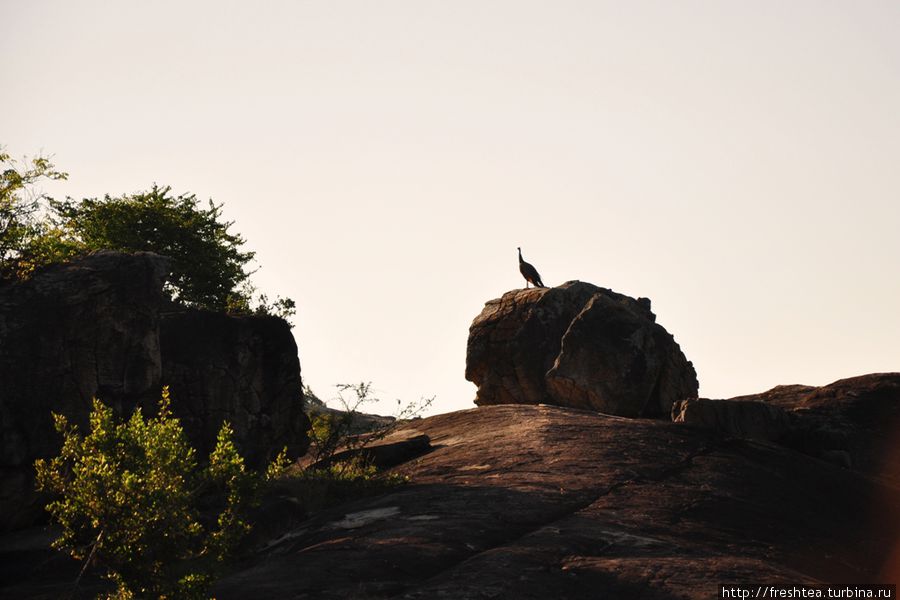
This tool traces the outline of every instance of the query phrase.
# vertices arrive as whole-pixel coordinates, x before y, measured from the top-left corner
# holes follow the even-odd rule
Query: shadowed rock
[[[309,469],[326,468],[334,464],[346,461],[351,461],[358,458],[380,470],[391,468],[404,463],[433,450],[428,436],[419,434],[405,439],[397,439],[394,435],[389,442],[380,442],[360,448],[345,450],[336,453],[329,459],[312,462],[306,465]],[[299,463],[304,464],[303,458]]]
[[[677,401],[672,408],[672,421],[721,432],[733,436],[764,441],[781,441],[798,423],[792,413],[774,405],[752,400],[714,400],[702,398]]]
[[[30,280],[0,286],[0,530],[25,526],[45,516],[33,488],[34,459],[58,455],[62,440],[53,427],[51,412],[61,413],[84,429],[94,396],[126,415],[139,405],[154,413],[163,383],[171,385],[174,415],[182,419],[188,437],[202,452],[211,449],[223,419],[234,425],[236,443],[252,464],[260,464],[286,445],[296,455],[306,450],[308,421],[303,413],[300,371],[296,346],[287,323],[272,317],[235,317],[198,311],[162,313],[163,307],[171,308],[163,291],[169,260],[151,253],[97,252],[81,259],[42,270]]]
[[[150,253],[124,254],[100,251],[74,263],[47,268],[28,281],[0,286],[0,530],[25,525],[42,516],[42,508],[33,489],[33,460],[58,454],[62,440],[52,427],[51,410],[84,425],[91,408],[91,397],[98,396],[120,409],[134,407],[138,402],[158,397],[161,368],[159,345],[159,307],[163,300],[163,282],[168,273],[168,260]]]
[[[289,326],[282,318],[261,316],[240,317],[198,310],[164,314],[161,324],[162,381],[169,385],[175,407],[194,446],[203,457],[215,447],[216,435],[224,420],[231,424],[241,453],[251,467],[261,467],[285,446],[290,456],[297,456],[306,451],[309,420],[303,411],[301,378],[297,347]]]
[[[690,399],[676,404],[673,408],[673,421],[739,437],[772,441],[844,467],[862,471],[900,485],[900,449],[897,434],[900,429],[900,373],[882,373],[845,379],[822,387],[783,384],[763,393],[724,400]]]
[[[384,495],[346,503],[299,521],[290,506],[283,506],[283,525],[268,520],[263,530],[271,534],[214,587],[214,596],[221,599],[314,598],[318,600],[379,598],[408,599],[547,599],[641,598],[648,600],[704,600],[716,596],[721,585],[837,584],[896,581],[899,490],[874,478],[836,467],[775,444],[736,439],[664,421],[629,419],[552,406],[503,405],[445,414],[411,422],[384,439],[385,444],[427,436],[433,450],[393,469],[412,481]],[[62,597],[67,593],[80,565],[72,560],[65,580],[59,565],[40,567],[47,554],[45,537],[0,538],[0,576],[17,573],[15,580],[0,590],[0,597]]]
[[[897,500],[897,490],[774,445],[716,437],[668,422],[626,419],[558,407],[504,405],[429,417],[395,433],[402,439],[427,434],[435,450],[395,470],[414,482],[386,495],[343,505],[283,531],[269,546],[216,586],[217,598],[450,598],[462,600],[481,598],[585,598],[705,599],[716,596],[719,584],[791,584],[877,580],[897,534],[897,517],[890,503]]]
[[[513,291],[487,303],[470,328],[467,352],[466,378],[479,386],[475,402],[479,405],[548,403],[626,416],[660,417],[669,415],[673,402],[697,395],[698,385],[694,369],[670,334],[656,322],[648,298],[635,299],[586,283],[573,281],[554,288]]]

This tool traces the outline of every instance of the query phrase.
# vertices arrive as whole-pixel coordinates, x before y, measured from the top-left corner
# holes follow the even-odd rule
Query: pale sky
[[[703,397],[728,397],[792,383],[818,385],[871,371],[900,371],[900,1],[573,1],[477,0],[194,2],[0,0],[0,143],[13,155],[49,153],[71,179],[44,189],[77,198],[136,192],[155,182],[220,202],[262,267],[254,277],[261,291],[293,297],[299,306],[295,329],[304,379],[324,400],[335,396],[334,383],[370,381],[384,403],[369,410],[391,413],[397,402],[435,395],[434,413],[472,407],[476,387],[463,378],[468,327],[485,302],[524,285],[517,268],[517,245],[550,286],[576,279],[652,300],[654,312],[696,366]]]

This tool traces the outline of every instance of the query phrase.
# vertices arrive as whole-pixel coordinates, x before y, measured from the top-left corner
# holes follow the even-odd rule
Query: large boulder
[[[633,417],[660,417],[669,415],[674,402],[697,395],[698,384],[695,370],[671,335],[657,323],[647,298],[634,299],[585,282],[571,281],[557,287],[515,290],[487,303],[470,328],[467,351],[466,378],[479,386],[475,401],[477,405],[547,403]]]
[[[0,531],[30,524],[44,514],[33,488],[34,459],[53,456],[59,453],[61,439],[52,426],[51,412],[61,413],[84,428],[95,396],[125,415],[140,405],[153,413],[163,384],[171,384],[174,414],[180,418],[190,439],[203,455],[215,444],[215,437],[223,419],[232,422],[238,447],[257,466],[285,446],[296,456],[305,450],[307,441],[297,349],[287,323],[273,317],[234,317],[197,311],[174,311],[163,290],[169,260],[151,253],[99,252],[67,264],[50,267],[36,274],[31,280],[0,286]]]
[[[50,267],[28,281],[0,286],[0,530],[27,524],[43,512],[33,490],[33,463],[36,458],[56,455],[62,441],[52,426],[51,411],[60,413],[84,426],[95,395],[123,410],[159,394],[161,367],[159,343],[159,307],[163,300],[163,283],[168,271],[168,260],[152,254],[141,253],[130,255],[102,251],[70,264]]]
[[[217,433],[223,421],[228,421],[233,429],[242,454],[251,466],[260,467],[286,446],[290,456],[297,456],[306,451],[309,420],[303,411],[301,374],[296,344],[287,322],[277,317],[238,317],[198,310],[165,314],[161,321],[162,381],[170,387],[170,394],[194,446],[205,456],[214,448]]]

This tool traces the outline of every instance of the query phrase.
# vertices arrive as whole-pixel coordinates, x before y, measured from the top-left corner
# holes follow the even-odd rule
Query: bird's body
[[[526,288],[528,288],[528,284],[530,283],[537,287],[546,287],[541,280],[541,278],[538,272],[534,266],[524,261],[522,257],[521,249],[519,246],[518,250],[519,268],[520,272],[526,281]]]

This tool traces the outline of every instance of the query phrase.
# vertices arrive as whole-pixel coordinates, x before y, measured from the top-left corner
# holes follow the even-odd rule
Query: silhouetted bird
[[[528,283],[532,283],[536,287],[546,287],[542,282],[539,274],[535,267],[523,260],[520,246],[517,248],[519,255],[519,271],[526,280],[526,288],[528,288]]]

